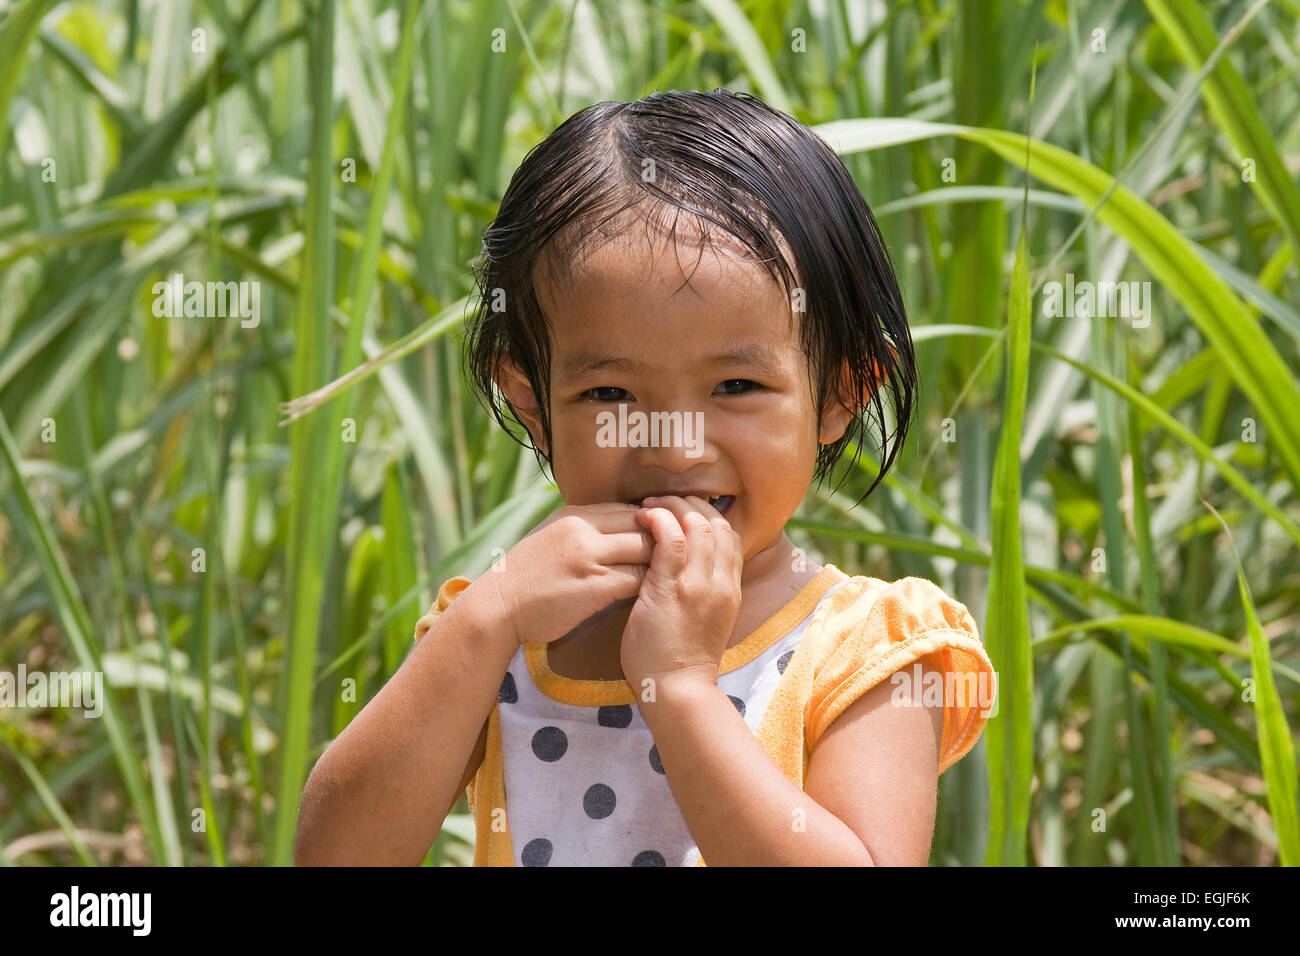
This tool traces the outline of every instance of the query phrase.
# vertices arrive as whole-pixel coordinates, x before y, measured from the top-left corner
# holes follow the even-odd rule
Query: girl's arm
[[[811,757],[804,791],[795,786],[768,756],[724,693],[704,682],[659,683],[658,702],[642,706],[671,789],[705,862],[711,866],[795,866],[926,865],[930,851],[936,807],[939,750],[943,727],[943,707],[899,707],[891,702],[892,689],[886,679],[853,703],[826,729]]]
[[[853,703],[831,723],[818,741],[810,759],[804,787],[808,795],[845,825],[860,839],[875,866],[924,866],[928,864],[934,831],[940,758],[944,726],[943,705],[903,706],[896,701],[895,687],[887,677]],[[944,674],[923,659],[924,673]]]
[[[301,801],[295,859],[298,864],[420,864],[435,839],[445,818],[482,757],[484,729],[509,663],[524,640],[543,643],[557,640],[598,611],[637,594],[654,543],[635,521],[636,506],[620,502],[560,507],[507,552],[493,570],[480,576],[447,605],[395,674],[327,749],[308,778]]]
[[[472,584],[441,613],[395,674],[324,752],[308,778],[300,804],[295,860],[298,865],[419,865],[437,836],[445,818],[482,759],[485,725],[508,665],[519,644],[496,602],[486,601]]]
[[[640,516],[657,540],[651,564],[624,632],[620,659],[631,686],[641,689],[638,706],[654,738],[667,783],[707,865],[859,866],[882,863],[924,865],[930,850],[944,721],[943,708],[893,705],[890,685],[883,680],[857,698],[819,735],[801,791],[768,755],[718,684],[719,668],[739,607],[743,566],[741,537],[718,512],[696,496],[647,498]]]

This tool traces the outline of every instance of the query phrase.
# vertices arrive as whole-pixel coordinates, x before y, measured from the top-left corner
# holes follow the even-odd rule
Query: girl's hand
[[[482,600],[500,626],[510,630],[518,643],[533,642],[547,643],[565,636],[579,624],[615,603],[635,598],[655,547],[653,537],[635,520],[636,506],[619,502],[561,507],[541,522],[502,557],[499,562],[475,580],[457,600],[463,601],[478,589],[472,600]]]
[[[657,695],[662,694],[665,681],[698,681],[716,686],[720,663],[740,610],[743,557],[741,538],[719,512],[699,497],[646,498],[635,519],[654,534],[654,552],[625,628],[621,646],[621,662],[625,677],[639,697],[643,692],[642,681],[653,678]]]

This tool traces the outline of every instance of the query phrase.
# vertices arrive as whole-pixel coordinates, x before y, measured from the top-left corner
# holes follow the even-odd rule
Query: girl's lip
[[[722,506],[713,505],[720,513],[725,515],[726,513],[734,503],[736,499],[736,495],[718,495],[720,496],[705,497],[706,502],[712,503],[716,501],[721,503]],[[643,505],[645,498],[636,499],[631,502],[639,507]],[[662,497],[664,496],[653,495],[648,497]]]

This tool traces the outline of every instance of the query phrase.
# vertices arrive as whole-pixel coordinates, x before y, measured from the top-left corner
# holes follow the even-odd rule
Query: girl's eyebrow
[[[568,355],[558,364],[557,377],[561,382],[579,378],[589,373],[609,368],[643,374],[650,372],[649,366],[637,360],[627,358],[604,355],[588,351],[579,351]]]
[[[556,377],[561,381],[569,381],[597,371],[615,369],[637,374],[648,374],[654,370],[645,363],[635,359],[606,355],[584,350],[566,355],[559,364]],[[780,374],[780,364],[768,349],[755,345],[744,345],[703,359],[700,364],[705,366],[728,365],[744,366],[764,375],[775,377]]]
[[[724,365],[740,366],[748,368],[762,375],[775,378],[779,376],[781,367],[780,363],[768,349],[754,344],[746,344],[704,359],[703,364],[707,366]]]

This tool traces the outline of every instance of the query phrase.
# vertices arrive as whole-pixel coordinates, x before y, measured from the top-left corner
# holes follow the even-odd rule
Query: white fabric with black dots
[[[507,819],[516,866],[694,866],[700,855],[671,792],[650,731],[636,705],[580,706],[558,702],[542,693],[532,679],[521,647],[510,663],[499,693],[499,721],[501,730]],[[752,733],[757,731],[777,684],[815,612],[811,613],[752,661],[719,677],[719,688],[730,698]],[[846,582],[840,582],[823,594],[822,601]]]

